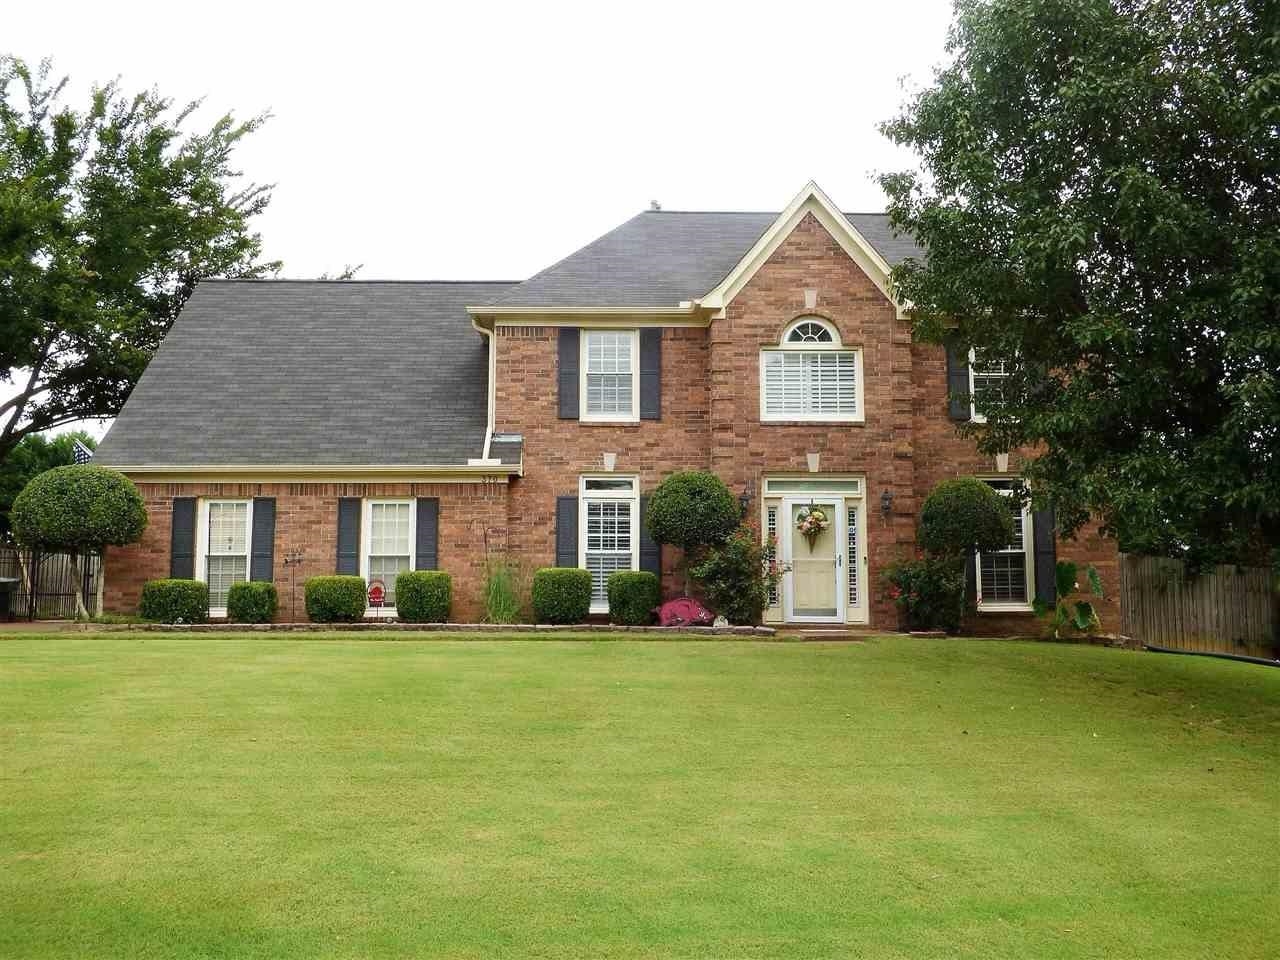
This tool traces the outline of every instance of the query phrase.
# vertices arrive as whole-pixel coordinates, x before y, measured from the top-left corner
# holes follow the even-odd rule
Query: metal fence
[[[1266,567],[1218,566],[1189,579],[1183,561],[1156,557],[1121,555],[1120,580],[1123,633],[1142,643],[1197,652],[1225,653],[1266,658],[1277,657],[1280,623],[1272,571]]]
[[[0,579],[10,578],[18,581],[11,609],[15,617],[29,620],[44,619],[73,619],[76,615],[75,590],[76,574],[69,554],[38,551],[10,546],[0,546]],[[92,614],[96,609],[97,575],[100,561],[98,555],[86,554],[78,558],[84,602],[87,610]]]

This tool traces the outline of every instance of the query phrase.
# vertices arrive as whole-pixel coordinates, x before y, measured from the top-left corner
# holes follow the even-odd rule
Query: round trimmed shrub
[[[687,552],[704,545],[715,545],[723,542],[736,530],[741,518],[740,507],[724,482],[715,474],[705,471],[683,471],[674,473],[661,482],[649,497],[645,520],[647,529],[655,542],[679,546]]]
[[[304,584],[305,606],[309,621],[323,623],[357,621],[363,619],[367,606],[366,585],[363,577],[351,575],[328,575],[308,578]]]
[[[532,601],[535,614],[539,621],[555,624],[571,624],[584,622],[589,614],[592,590],[592,577],[589,571],[579,568],[559,568],[553,567],[540,569],[535,572],[532,585]]]
[[[452,593],[451,575],[443,571],[420,570],[401,572],[395,582],[395,606],[398,620],[414,623],[441,623],[447,621],[450,613]]]
[[[655,616],[654,609],[660,605],[661,597],[659,578],[655,574],[645,571],[617,571],[608,576],[607,591],[610,618],[611,622],[625,625],[644,626],[652,623]]]
[[[927,551],[938,556],[966,556],[975,550],[986,552],[999,550],[1011,543],[1014,537],[1013,517],[1009,501],[986,483],[974,478],[957,478],[940,481],[924,501],[920,514],[919,543]]]
[[[145,530],[147,517],[143,500],[134,484],[120,472],[99,466],[84,464],[56,467],[32,478],[14,500],[10,513],[10,524],[16,539],[21,543],[49,550],[62,550],[74,553],[98,550],[107,545],[124,545],[136,542]]]
[[[278,606],[278,595],[274,584],[266,581],[235,582],[228,590],[227,613],[230,621],[241,623],[268,623],[273,620]]]
[[[183,579],[160,579],[146,582],[143,587],[139,605],[139,615],[146,620],[164,623],[202,623],[208,621],[209,601],[208,585],[202,581]]]

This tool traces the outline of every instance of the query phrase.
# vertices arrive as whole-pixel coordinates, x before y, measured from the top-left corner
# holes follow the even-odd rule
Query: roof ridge
[[[232,277],[210,277],[201,279],[199,283],[295,283],[318,284],[394,284],[419,285],[515,285],[524,282],[519,280],[431,280],[385,279],[335,278],[331,279],[313,278],[263,277],[259,278],[249,277],[238,278]]]

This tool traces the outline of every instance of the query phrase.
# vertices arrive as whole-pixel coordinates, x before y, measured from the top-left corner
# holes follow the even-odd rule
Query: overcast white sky
[[[239,150],[239,165],[250,179],[277,184],[271,208],[258,222],[268,256],[285,261],[283,275],[307,277],[361,263],[361,278],[522,280],[657,201],[667,209],[779,209],[812,177],[846,210],[879,210],[885,202],[871,175],[914,163],[880,136],[875,125],[896,113],[905,96],[902,81],[921,85],[942,59],[949,0],[898,0],[894,3],[517,3],[223,3],[210,5],[97,1],[7,8],[1,47],[30,61],[53,57],[56,72],[70,74],[77,91],[120,74],[126,91],[151,86],[178,100],[205,97],[204,120],[228,110],[242,116],[269,110],[273,118]]]

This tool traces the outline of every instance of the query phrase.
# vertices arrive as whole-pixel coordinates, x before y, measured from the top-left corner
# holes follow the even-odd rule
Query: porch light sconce
[[[603,452],[602,457],[603,467],[606,472],[613,472],[615,469],[618,455],[614,452]]]
[[[811,473],[816,473],[819,471],[820,457],[820,453],[816,452],[807,452],[806,455],[808,470]]]
[[[744,486],[743,491],[738,498],[741,514],[744,518],[747,514],[755,491],[754,479],[749,479]]]
[[[892,511],[892,506],[894,498],[894,494],[891,490],[886,488],[882,492],[880,498],[880,503],[882,515],[886,521],[890,518]]]
[[[997,472],[1004,473],[1008,471],[1009,460],[1009,456],[1008,452],[1004,452],[995,454],[995,462]]]

